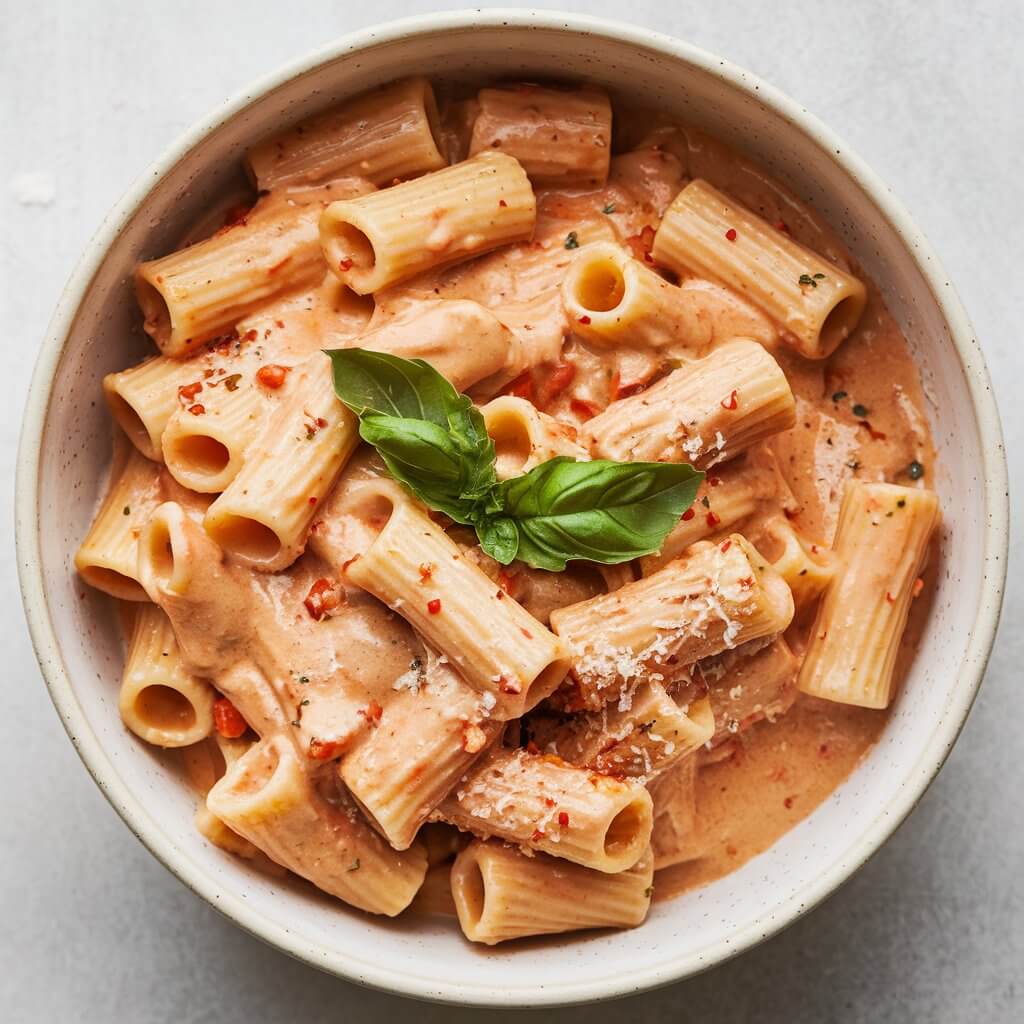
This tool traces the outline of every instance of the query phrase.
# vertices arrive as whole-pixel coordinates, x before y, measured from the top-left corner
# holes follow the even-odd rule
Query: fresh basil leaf
[[[447,514],[461,523],[469,523],[469,508],[462,497],[470,464],[443,428],[427,421],[372,414],[367,414],[360,422],[360,436],[378,450],[392,476],[429,506]]]
[[[520,544],[519,533],[515,521],[507,517],[493,517],[485,516],[477,519],[475,523],[476,531],[482,550],[501,564],[507,565],[515,559]]]
[[[496,483],[494,445],[486,430],[482,416],[469,397],[458,393],[448,380],[425,361],[405,359],[391,354],[356,348],[327,351],[332,361],[335,391],[341,401],[363,421],[377,417],[378,425],[368,433],[361,430],[362,438],[380,449],[385,458],[406,463],[404,472],[394,474],[429,505],[433,494],[443,494],[446,514],[452,515],[452,506],[459,509],[458,521],[465,523],[475,503],[487,503]],[[413,471],[417,464],[411,438],[404,457],[397,452],[399,432],[413,433],[412,423],[431,425],[444,433],[450,443],[441,457],[439,435],[420,429],[416,444],[426,444],[421,474]],[[457,478],[458,488],[430,488],[428,478],[439,458],[445,461],[454,453],[462,460]],[[386,452],[376,439],[388,440]],[[389,421],[386,428],[381,419]]]
[[[516,557],[536,568],[561,572],[569,559],[583,559],[605,564],[615,564],[657,551],[681,515],[693,502],[704,474],[685,464],[655,463],[618,463],[602,460],[580,463],[564,456],[547,461],[526,474],[498,485],[503,514],[515,520],[520,539]]]

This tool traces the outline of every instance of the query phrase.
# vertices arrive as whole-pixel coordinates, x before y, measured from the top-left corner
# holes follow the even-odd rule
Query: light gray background
[[[0,547],[0,644],[6,669],[0,743],[0,1020],[13,1022],[458,1021],[482,1020],[487,1014],[417,1004],[355,988],[299,964],[247,937],[182,887],[129,834],[84,771],[57,721],[32,655],[19,602],[12,542]],[[750,0],[563,3],[549,5],[634,21],[687,39],[748,67],[807,105],[858,150],[908,205],[955,280],[983,342],[1000,400],[1015,486],[1022,484],[1024,432],[1021,338],[1024,124],[1021,114],[1024,3],[980,0]],[[247,0],[243,3],[1,0],[0,21],[0,341],[4,382],[0,490],[9,509],[21,408],[39,338],[79,253],[113,202],[179,132],[248,81],[344,32],[378,21],[458,4],[387,0]],[[663,1021],[1024,1021],[1024,803],[1020,768],[1024,750],[1019,690],[1024,652],[1019,628],[1024,588],[1012,579],[1001,636],[978,702],[952,757],[920,806],[887,847],[826,905],[768,944],[689,983],[614,1004],[542,1014],[545,1019]]]

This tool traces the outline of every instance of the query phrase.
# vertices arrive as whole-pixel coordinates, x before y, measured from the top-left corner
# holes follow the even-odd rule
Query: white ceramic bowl
[[[980,682],[998,620],[1008,535],[1006,473],[997,414],[983,359],[964,311],[925,241],[884,185],[805,109],[745,72],[686,44],[648,31],[573,15],[522,10],[434,14],[353,34],[259,82],[183,136],[117,206],[90,244],[61,301],[41,350],[26,411],[19,458],[17,535],[23,596],[37,655],[58,711],[87,768],[133,832],[187,885],[251,933],[315,966],[384,990],[459,1003],[511,1006],[549,1005],[616,996],[677,980],[718,963],[781,929],[833,891],[885,841],[912,808],[952,748]],[[342,98],[409,72],[476,77],[514,74],[564,76],[568,70],[701,125],[753,155],[829,219],[878,283],[908,335],[931,400],[941,467],[935,477],[945,516],[938,592],[916,662],[881,741],[845,785],[775,846],[733,874],[702,890],[656,908],[637,931],[592,934],[492,950],[469,947],[450,923],[388,921],[362,916],[304,886],[270,882],[203,841],[192,825],[193,801],[159,756],[122,729],[116,707],[122,654],[108,600],[87,590],[74,576],[72,554],[88,526],[109,456],[109,425],[100,397],[100,379],[144,352],[129,275],[139,258],[164,253],[187,223],[235,180],[241,152],[256,138]]]

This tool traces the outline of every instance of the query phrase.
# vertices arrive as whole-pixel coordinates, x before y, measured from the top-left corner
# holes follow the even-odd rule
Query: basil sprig
[[[552,459],[518,477],[498,483],[495,471],[495,450],[478,409],[424,360],[407,360],[390,354],[355,348],[328,351],[333,367],[335,391],[342,402],[360,418],[360,436],[378,450],[392,476],[429,507],[475,529],[483,550],[504,565],[517,558],[536,568],[559,571],[573,558],[612,565],[658,551],[665,537],[693,501],[704,474],[685,464],[598,461],[578,462],[565,456]]]

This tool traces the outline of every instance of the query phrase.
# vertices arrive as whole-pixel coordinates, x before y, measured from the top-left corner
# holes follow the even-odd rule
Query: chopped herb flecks
[[[603,207],[602,212],[608,216],[616,211],[616,204],[613,202],[609,202]]]
[[[822,273],[817,273],[813,275],[805,273],[800,275],[797,283],[802,286],[808,286],[816,288],[818,284],[818,281],[824,279],[825,275]]]
[[[843,390],[839,390],[834,392],[832,396],[832,400],[835,404],[849,396],[847,392]]]
[[[909,465],[907,469],[907,475],[913,480],[917,480],[923,477],[925,473],[925,468],[919,461],[913,460]]]
[[[125,517],[130,515],[130,506],[127,505],[123,507],[122,513]]]
[[[359,870],[360,866],[360,860],[357,856],[347,869],[350,872],[354,871]]]
[[[579,243],[576,231],[570,231],[567,235],[564,244],[564,248],[568,250],[579,248]]]
[[[855,416],[859,418],[865,418],[869,415],[869,411],[867,407],[860,403],[858,403],[852,406],[852,411]]]

